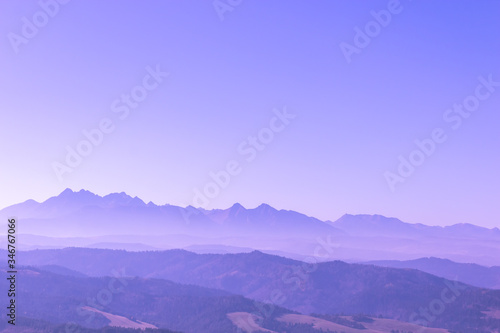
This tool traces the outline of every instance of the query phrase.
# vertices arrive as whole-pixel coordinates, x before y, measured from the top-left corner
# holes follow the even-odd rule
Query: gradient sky
[[[399,218],[407,222],[440,225],[472,223],[489,227],[499,226],[500,204],[500,130],[500,86],[455,130],[442,118],[445,111],[474,93],[480,76],[500,82],[500,1],[400,1],[398,14],[393,14],[390,22],[348,63],[339,46],[342,42],[353,44],[356,27],[363,29],[373,18],[370,12],[388,9],[390,1],[243,1],[220,19],[211,1],[121,1],[73,0],[59,7],[59,11],[14,53],[11,33],[22,36],[23,17],[44,19],[37,1],[0,1],[0,79],[1,140],[0,208],[32,198],[41,202],[68,187],[77,190],[84,188],[100,195],[123,191],[149,202],[186,206],[193,203],[194,188],[202,189],[211,180],[209,173],[224,169],[229,160],[237,160],[242,171],[208,204],[209,208],[227,208],[237,201],[250,209],[264,202],[277,208],[294,210],[323,219],[335,220],[345,213],[380,214]],[[397,172],[399,154],[408,157],[416,147],[414,140],[429,138],[434,128],[442,128],[448,137],[404,183],[398,183],[392,192],[383,176],[386,171]],[[112,120],[115,127],[72,172],[59,181],[52,167],[54,161],[64,162],[67,145],[74,148],[85,138],[81,131],[96,128],[104,117]],[[111,108],[112,103],[141,83],[149,67],[170,73],[123,121]],[[275,110],[285,108],[296,117],[250,162],[236,148],[270,124]]]

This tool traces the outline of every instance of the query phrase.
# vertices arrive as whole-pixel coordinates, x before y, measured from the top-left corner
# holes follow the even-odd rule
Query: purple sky
[[[0,208],[31,198],[42,201],[68,187],[77,190],[84,188],[100,195],[124,191],[143,200],[185,206],[193,203],[195,189],[216,193],[206,200],[208,208],[227,208],[237,201],[250,208],[265,202],[279,209],[292,209],[323,219],[335,220],[345,213],[379,214],[397,217],[407,222],[443,225],[466,222],[491,227],[497,226],[500,213],[500,130],[500,86],[482,84],[478,77],[500,82],[499,1],[357,1],[245,1],[219,14],[211,1],[70,1],[55,8],[52,1],[42,0],[53,16],[46,15],[37,1],[0,1],[0,79],[1,139]],[[416,141],[430,138],[434,129],[440,127],[445,138],[408,177],[398,175],[399,156],[419,162]],[[72,171],[61,174],[60,166],[65,164],[67,149],[87,148],[83,131],[100,127],[109,130]],[[235,174],[229,176],[229,185],[209,185],[212,173],[228,168]],[[340,46],[354,48],[357,28],[372,36],[369,42],[358,36],[356,53],[345,56]],[[473,111],[446,111],[465,101]],[[285,108],[296,118],[281,120],[274,117]],[[386,179],[388,171],[405,182],[394,181],[392,190]],[[129,106],[121,98],[134,92],[138,99]],[[157,67],[169,76],[148,77]],[[373,11],[378,12],[384,26],[375,23]],[[30,30],[34,19],[41,27]],[[59,165],[59,178],[53,167]]]

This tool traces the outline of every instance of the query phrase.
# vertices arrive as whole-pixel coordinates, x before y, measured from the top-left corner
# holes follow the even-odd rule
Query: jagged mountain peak
[[[262,211],[276,211],[276,209],[269,205],[265,203],[260,204],[257,208],[256,206],[255,210]]]
[[[246,210],[246,208],[242,205],[239,203],[237,202],[235,203],[228,209],[233,210]]]

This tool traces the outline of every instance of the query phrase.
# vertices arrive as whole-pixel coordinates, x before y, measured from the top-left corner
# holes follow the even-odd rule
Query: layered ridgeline
[[[101,277],[76,277],[72,275],[59,275],[37,268],[30,267],[19,269],[19,276],[24,282],[18,293],[18,303],[22,308],[22,316],[17,319],[15,329],[4,322],[0,323],[0,332],[12,332],[65,333],[69,332],[90,333],[104,332],[111,333],[121,332],[126,333],[172,333],[172,329],[188,333],[214,333],[271,332],[304,333],[337,332],[360,333],[400,332],[445,333],[446,329],[430,328],[386,318],[374,318],[364,315],[329,315],[325,314],[305,315],[275,305],[262,303],[222,291],[190,285],[183,285],[160,279],[131,278],[123,276]]]
[[[424,257],[438,257],[466,263],[475,263],[488,266],[500,264],[500,230],[483,228],[470,224],[457,224],[447,227],[427,226],[423,224],[409,224],[394,218],[388,218],[378,215],[345,215],[335,222],[323,221],[292,211],[275,209],[265,204],[249,210],[238,203],[227,209],[204,210],[200,208],[147,204],[137,197],[133,198],[124,193],[114,193],[102,197],[83,190],[77,192],[67,189],[57,196],[40,203],[30,200],[0,210],[0,219],[15,216],[18,220],[19,245],[24,249],[41,248],[58,248],[70,246],[135,250],[186,248],[197,252],[224,253],[248,252],[254,249],[302,260],[305,256],[314,256],[316,260],[327,260],[340,259],[350,261],[389,260],[409,260]],[[328,249],[318,256],[318,246],[324,248],[327,243]]]
[[[135,252],[79,248],[28,251],[18,253],[18,261],[33,268],[24,269],[19,279],[19,307],[27,318],[42,319],[58,324],[71,321],[84,326],[97,327],[122,322],[132,325],[129,321],[162,328],[192,332],[236,332],[236,325],[248,325],[248,315],[257,316],[255,324],[274,332],[294,332],[291,327],[299,324],[297,332],[308,332],[302,324],[308,329],[334,327],[320,320],[345,326],[337,332],[390,332],[394,330],[417,332],[490,332],[500,329],[500,290],[482,289],[412,269],[400,269],[348,263],[338,261],[310,264],[257,251],[239,254],[197,254],[182,250]],[[415,324],[425,325],[445,330],[420,330]],[[361,313],[373,319],[354,320]],[[90,324],[86,322],[89,316],[93,318]]]
[[[405,268],[415,269],[452,280],[457,280],[474,286],[492,289],[500,289],[500,266],[486,267],[475,264],[458,263],[445,259],[431,257],[405,261],[398,261],[394,260],[366,262],[365,264],[371,264],[384,267]]]

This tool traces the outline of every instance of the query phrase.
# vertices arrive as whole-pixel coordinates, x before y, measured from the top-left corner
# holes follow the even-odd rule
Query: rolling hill
[[[40,250],[19,253],[19,260],[28,265],[58,265],[94,277],[108,276],[114,271],[118,270],[127,276],[151,279],[164,279],[225,291],[259,301],[285,307],[303,314],[355,314],[360,313],[403,321],[424,324],[438,328],[461,329],[472,333],[474,327],[500,328],[500,318],[495,317],[500,308],[500,290],[482,289],[452,281],[413,269],[398,269],[371,265],[351,264],[339,261],[311,264],[257,252],[238,254],[197,254],[182,250],[137,252],[73,248],[59,250]],[[421,314],[438,305],[439,316]]]
[[[415,260],[405,261],[377,261],[367,262],[364,264],[372,264],[378,266],[400,268],[409,268],[416,269],[438,276],[443,277],[447,279],[460,281],[464,283],[479,287],[493,289],[500,289],[500,267],[496,266],[490,267],[486,267],[475,264],[470,264],[458,263],[445,259],[432,257],[430,258],[420,258]]]

